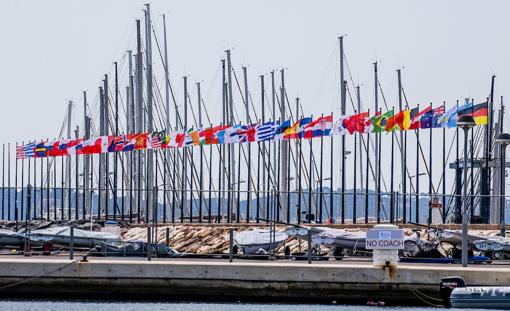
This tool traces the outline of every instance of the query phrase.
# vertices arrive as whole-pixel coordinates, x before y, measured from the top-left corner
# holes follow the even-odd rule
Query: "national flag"
[[[488,104],[489,103],[486,102],[478,104],[474,105],[472,102],[470,105],[466,105],[458,110],[457,113],[459,116],[463,115],[467,115],[471,116],[475,119],[475,123],[478,125],[484,125],[488,123]]]
[[[315,137],[328,136],[330,133],[333,126],[333,118],[332,114],[327,116],[323,116],[307,124],[303,128],[303,133],[302,137],[306,139],[310,139]]]
[[[240,139],[237,132],[240,128],[240,125],[232,125],[234,126],[229,126],[226,128],[222,130],[217,132],[216,136],[219,144],[239,143]]]
[[[356,114],[349,117],[344,120],[344,127],[348,130],[349,134],[353,134],[355,132],[366,133],[366,130],[369,129],[371,130],[371,126],[370,121],[369,114],[368,112],[364,112],[362,113]]]
[[[433,109],[423,115],[420,120],[420,128],[422,129],[439,127],[439,121],[441,117],[445,112],[445,108],[444,105],[441,106]]]
[[[241,125],[238,131],[237,132],[238,137],[239,135],[239,140],[241,143],[244,142],[254,142],[256,139],[256,130],[257,124],[255,123],[256,124]]]
[[[47,152],[46,143],[45,141],[41,141],[35,145],[34,152],[35,153],[34,157],[40,158],[47,157]]]
[[[224,142],[225,144],[238,143],[240,142],[240,138],[238,134],[238,130],[240,130],[241,126],[240,124],[229,127],[225,131],[224,138]]]
[[[476,125],[484,125],[488,124],[488,103],[486,102],[484,103],[478,104],[473,107],[473,110],[472,115],[475,120]]]
[[[285,130],[283,135],[283,139],[286,140],[295,139],[303,137],[304,126],[312,122],[312,118],[310,117],[306,117],[297,121],[290,127]]]
[[[392,117],[387,120],[387,124],[386,129],[387,131],[400,130],[406,130],[409,128],[410,124],[410,114],[411,110],[407,109],[402,111],[401,111]]]
[[[71,154],[75,154],[75,148],[83,142],[83,138],[80,138],[76,139],[66,139],[59,141],[57,150],[55,152],[55,156],[66,156]]]
[[[175,131],[170,134],[170,138],[168,144],[169,148],[175,148],[182,147],[182,145],[184,138],[185,134],[184,130],[178,130],[180,131]]]
[[[290,119],[288,119],[281,123],[276,127],[274,138],[272,139],[277,140],[282,140],[284,135],[284,132],[291,126],[290,123]]]
[[[16,159],[23,159],[27,158],[34,157],[35,154],[34,151],[36,144],[37,143],[33,142],[25,145],[17,146],[16,149]]]
[[[194,143],[193,139],[192,134],[194,131],[194,130],[195,129],[191,128],[184,132],[184,138],[182,144],[182,146],[189,146],[194,144]]]
[[[79,144],[72,148],[74,149],[72,153],[80,155],[87,154],[97,154],[101,153],[101,145],[102,147],[101,141],[101,137],[95,137],[83,141]]]
[[[472,106],[470,102],[466,103],[461,106],[457,106],[453,107],[446,112],[440,119],[439,121],[440,127],[446,127],[451,128],[456,127],[458,118],[458,113],[464,111]]]
[[[338,135],[344,135],[344,134],[348,133],[348,131],[346,127],[344,125],[344,121],[349,117],[345,116],[340,116],[334,124],[329,134],[329,136]]]
[[[412,109],[410,113],[410,125],[408,129],[419,129],[421,126],[420,122],[423,115],[432,111],[432,106],[429,105],[424,109],[420,112],[418,107]]]
[[[216,136],[217,133],[229,127],[224,125],[220,125],[218,126],[206,128],[201,130],[199,134],[200,138],[200,143],[201,145],[218,144],[218,139]]]
[[[136,144],[137,144],[137,140],[139,139],[141,134],[126,134],[126,142],[123,144],[122,149],[123,150],[120,150],[125,152],[135,150]]]
[[[161,148],[167,149],[168,147],[169,149],[170,135],[170,134],[165,132],[163,141],[162,142]]]
[[[256,128],[256,135],[255,140],[258,141],[264,141],[271,140],[273,139],[275,134],[276,128],[278,126],[278,122],[272,121],[268,121],[263,124],[259,124]]]
[[[59,141],[57,140],[50,140],[52,141],[47,141],[45,144],[46,151],[46,155],[49,156],[53,157],[57,155]]]
[[[389,110],[391,111],[388,111],[383,114],[377,113],[379,114],[371,118],[370,119],[371,123],[373,127],[372,132],[376,133],[380,133],[381,132],[386,131],[386,127],[388,123],[388,120],[393,117],[394,110]]]
[[[165,137],[165,131],[156,131],[151,133],[150,133],[147,140],[147,149],[161,149],[163,141],[164,141]]]
[[[191,137],[192,143],[195,146],[201,145],[200,134],[201,129],[197,129],[190,132],[189,136]]]
[[[127,136],[125,135],[119,135],[117,136],[112,136],[112,138],[109,146],[108,147],[108,152],[115,152],[124,151],[124,146],[129,143],[129,140]]]

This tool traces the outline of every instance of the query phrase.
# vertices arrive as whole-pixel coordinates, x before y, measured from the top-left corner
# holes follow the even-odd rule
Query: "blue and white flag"
[[[278,126],[278,122],[273,121],[269,121],[265,123],[258,125],[256,129],[256,136],[255,140],[258,141],[264,141],[271,140],[273,139],[275,134],[276,128]]]

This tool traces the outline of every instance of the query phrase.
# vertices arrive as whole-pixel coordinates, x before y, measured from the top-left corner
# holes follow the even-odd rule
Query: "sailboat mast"
[[[344,55],[343,36],[339,37],[340,68],[340,82],[341,108],[341,114],[343,117],[346,113],[346,85],[344,77]],[[341,211],[341,222],[344,223],[345,221],[345,180],[346,182],[345,174],[345,135],[341,135],[341,199],[340,205]],[[334,221],[334,216],[331,212],[330,218]]]

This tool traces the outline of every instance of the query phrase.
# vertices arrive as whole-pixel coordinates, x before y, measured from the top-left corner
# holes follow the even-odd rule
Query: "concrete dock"
[[[139,259],[109,259],[91,258],[88,263],[58,258],[25,258],[3,256],[0,260],[0,296],[5,297],[38,297],[95,299],[228,300],[255,301],[269,301],[363,303],[375,299],[384,301],[389,304],[425,304],[415,295],[416,291],[439,299],[439,282],[442,277],[457,275],[465,278],[468,285],[510,285],[510,266],[474,265],[464,269],[458,265],[432,265],[402,264],[395,270],[374,267],[368,262],[344,262],[340,261],[307,263],[286,261],[254,261],[240,260],[230,263],[225,260],[191,259],[155,259],[151,262]]]

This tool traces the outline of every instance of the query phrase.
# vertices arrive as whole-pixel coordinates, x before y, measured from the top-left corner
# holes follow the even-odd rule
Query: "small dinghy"
[[[510,286],[466,286],[464,279],[460,277],[448,277],[442,279],[440,287],[441,295],[445,303],[450,305],[455,308],[467,308],[471,309],[475,308],[486,309],[501,309],[510,310]]]
[[[36,230],[31,231],[29,235],[30,241],[43,243],[48,242],[56,244],[68,245],[71,243],[70,226],[64,226],[62,227],[52,227],[44,229]],[[92,247],[103,242],[107,242],[120,241],[121,239],[118,235],[107,232],[102,232],[88,231],[74,228],[74,239],[73,244],[77,247]]]
[[[271,235],[272,233],[267,229],[255,229],[253,230],[245,231],[238,233],[234,235],[234,240],[235,244],[238,248],[242,250],[243,254],[256,254],[269,252],[274,250],[280,246],[288,237],[287,233],[281,232],[274,232],[274,241]]]

